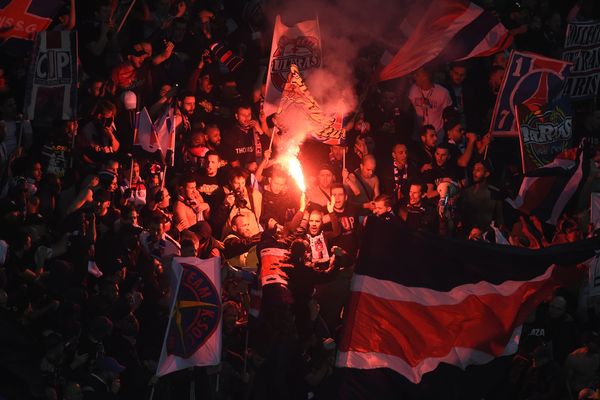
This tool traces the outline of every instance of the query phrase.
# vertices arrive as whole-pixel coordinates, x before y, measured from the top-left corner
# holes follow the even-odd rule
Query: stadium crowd
[[[509,245],[537,249],[590,236],[590,193],[600,190],[600,110],[594,101],[578,104],[573,117],[574,146],[585,137],[584,181],[555,227],[515,211],[503,199],[516,196],[522,177],[517,139],[493,138],[487,130],[505,70],[508,52],[448,65],[425,66],[409,77],[373,86],[347,125],[347,144],[329,145],[307,140],[299,153],[308,189],[303,194],[278,159],[281,136],[270,146],[274,122],[263,113],[264,78],[272,31],[270,2],[250,1],[139,0],[119,34],[112,16],[117,3],[107,0],[69,1],[50,29],[78,31],[80,84],[77,120],[25,120],[21,114],[29,59],[3,55],[0,66],[0,398],[11,399],[287,399],[336,398],[335,354],[363,228],[374,217],[420,230],[472,240],[497,242],[503,236]],[[579,281],[556,292],[524,325],[520,347],[502,387],[487,399],[598,399],[600,356],[600,302],[587,294],[587,273]],[[169,315],[169,269],[174,256],[209,258],[219,256],[223,261],[222,318],[223,362],[215,367],[189,368],[157,379],[155,375]],[[559,58],[567,21],[596,19],[598,5],[593,1],[526,0],[516,4],[481,0],[480,6],[495,10],[516,38],[513,47]],[[159,119],[170,105],[175,105],[174,167],[134,146],[134,112],[146,106],[152,119]],[[260,249],[274,245],[289,250],[288,263],[294,266],[282,282],[259,291]],[[374,70],[384,49],[374,45],[359,50],[354,70],[358,82]]]

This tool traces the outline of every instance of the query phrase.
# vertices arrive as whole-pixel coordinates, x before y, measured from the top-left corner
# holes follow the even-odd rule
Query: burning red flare
[[[295,181],[302,193],[306,192],[306,188],[303,174],[300,162],[299,161],[296,156],[289,155],[288,160],[288,169],[290,174]]]

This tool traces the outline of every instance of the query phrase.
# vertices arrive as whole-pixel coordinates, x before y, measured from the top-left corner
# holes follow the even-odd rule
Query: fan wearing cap
[[[224,247],[223,243],[217,240],[212,234],[212,227],[205,221],[200,221],[196,224],[188,229],[195,234],[198,239],[197,257],[204,259],[221,256],[221,253]]]
[[[121,384],[119,376],[126,369],[114,357],[104,357],[97,360],[91,372],[84,381],[82,389],[85,400],[92,399],[111,399],[115,398],[120,389]]]
[[[133,46],[135,47],[130,48],[126,55],[126,60],[112,70],[111,77],[117,93],[126,90],[132,90],[140,87],[145,84],[140,71],[145,61],[149,58],[149,54],[141,48]]]

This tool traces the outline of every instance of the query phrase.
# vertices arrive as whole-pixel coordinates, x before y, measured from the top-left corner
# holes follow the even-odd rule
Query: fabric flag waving
[[[53,121],[58,116],[64,120],[71,120],[76,118],[77,100],[77,33],[65,31],[53,31],[49,32],[41,32],[35,42],[33,62],[30,66],[29,76],[24,107],[24,113],[27,118],[44,121]]]
[[[512,43],[512,38],[506,29],[493,14],[466,0],[442,0],[429,3],[429,7],[422,17],[404,45],[398,51],[391,61],[380,73],[379,80],[381,81],[399,78],[409,74],[426,64],[433,61],[446,62],[478,57],[489,56],[506,48]]]
[[[555,246],[537,251],[437,236],[429,233],[411,231],[401,225],[369,218],[351,286],[351,296],[337,359],[337,366],[368,370],[380,368],[391,369],[403,376],[407,385],[418,384],[443,363],[452,370],[488,363],[498,357],[516,353],[521,325],[538,304],[551,295],[556,287],[576,274],[576,269],[567,266],[590,258],[600,243],[597,238],[567,245]],[[444,398],[427,396],[406,398]],[[446,385],[442,390],[452,391]]]
[[[311,134],[314,139],[327,144],[341,144],[345,139],[345,131],[341,127],[341,114],[339,117],[326,115],[320,106],[310,93],[303,80],[296,65],[292,63],[290,70],[283,92],[278,112],[276,116],[275,123],[284,134],[300,132],[307,132]]]
[[[63,3],[58,0],[11,0],[2,2],[6,5],[0,11],[0,38],[4,41],[11,39],[29,40],[33,40],[36,34],[47,29],[52,22],[52,19]]]
[[[598,59],[598,54],[600,51],[600,22],[596,21],[574,21],[568,24],[567,29],[562,59],[573,63],[573,67],[569,76],[566,81],[564,91],[564,95],[571,98],[573,101],[594,98],[598,93],[600,86],[600,63]]]
[[[567,98],[561,97],[539,109],[533,111],[524,104],[516,105],[516,112],[521,150],[523,174],[547,164],[553,161],[556,155],[571,147],[572,131],[572,120],[570,103]]]
[[[154,123],[154,128],[156,132],[158,140],[158,146],[161,151],[165,164],[172,167],[174,164],[175,136],[175,111],[173,106],[169,104],[169,106],[161,118]]]
[[[583,178],[583,151],[575,149],[570,149],[558,155],[553,162],[530,172],[523,180],[517,197],[513,200],[507,199],[508,203],[514,208],[528,215],[535,215],[542,221],[555,225],[567,204],[578,188]]]
[[[145,151],[151,153],[161,150],[161,148],[157,133],[145,106],[142,110],[136,113],[136,122],[134,132],[134,146],[140,146]]]
[[[571,64],[564,61],[544,57],[534,53],[512,51],[509,59],[502,84],[497,97],[492,117],[490,131],[497,136],[514,136],[518,134],[517,122],[514,109],[516,105],[521,105],[531,113],[540,113],[549,102],[558,98],[562,91],[565,80],[569,73]]]
[[[305,74],[309,74],[311,70],[321,67],[322,60],[321,49],[321,40],[318,20],[307,20],[288,27],[282,23],[280,16],[276,17],[275,25],[267,75],[264,109],[265,115],[269,116],[276,112],[292,64],[296,65]]]
[[[194,257],[175,257],[172,264],[171,291],[172,296],[171,311],[156,375],[161,376],[189,367],[215,365],[220,364],[222,343],[221,334],[221,273],[220,258],[216,257],[204,260]]]

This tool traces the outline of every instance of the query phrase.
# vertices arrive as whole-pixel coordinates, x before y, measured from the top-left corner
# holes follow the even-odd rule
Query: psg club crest
[[[205,273],[188,264],[182,264],[182,273],[180,286],[173,312],[171,325],[169,329],[166,345],[168,354],[184,358],[189,358],[213,335],[219,324],[221,316],[221,304],[219,292]]]
[[[533,53],[519,52],[513,51],[498,95],[492,119],[491,131],[496,135],[517,135],[517,122],[515,114],[515,107],[524,106],[527,112],[537,113],[553,100],[560,96],[563,88],[564,81],[569,72],[570,64],[566,62],[543,57]]]
[[[563,98],[562,101],[558,101],[545,107],[537,112],[528,112],[524,110],[524,107],[520,107],[519,118],[520,137],[523,154],[523,168],[524,172],[537,168],[552,162],[555,156],[568,148],[572,145],[572,118],[570,112],[570,106]]]
[[[287,79],[292,64],[296,65],[300,71],[302,71],[321,66],[321,58],[319,46],[319,38],[312,36],[302,36],[291,38],[285,35],[280,37],[272,57],[271,70],[271,76],[273,85],[280,91],[282,91]]]

